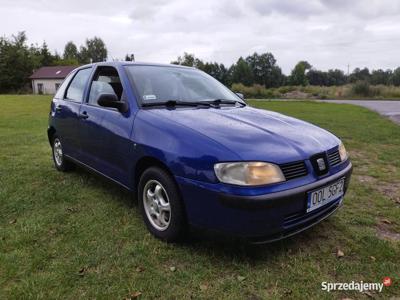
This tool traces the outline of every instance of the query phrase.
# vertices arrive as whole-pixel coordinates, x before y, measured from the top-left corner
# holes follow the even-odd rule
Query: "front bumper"
[[[235,195],[212,189],[201,183],[177,177],[182,192],[186,207],[189,222],[194,226],[248,239],[255,243],[270,242],[282,239],[302,231],[318,223],[332,214],[341,206],[343,197],[335,201],[306,214],[307,193],[311,191],[327,185],[341,178],[345,178],[344,192],[346,192],[349,185],[353,165],[349,162],[343,169],[330,176],[308,184],[286,190],[260,195]]]

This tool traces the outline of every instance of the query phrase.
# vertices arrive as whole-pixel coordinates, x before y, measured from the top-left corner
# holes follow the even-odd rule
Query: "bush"
[[[246,98],[272,99],[287,98],[293,98],[302,99],[306,98],[323,99],[348,99],[357,98],[396,99],[400,99],[400,87],[380,85],[371,85],[367,82],[363,81],[358,81],[357,83],[340,86],[311,86],[313,85],[305,86],[284,86],[276,88],[266,88],[261,85],[246,86],[242,84],[232,84],[232,91],[243,93]]]
[[[235,83],[237,84],[233,84],[231,88],[234,92],[238,92],[243,94],[246,98],[279,98],[281,97],[280,93],[276,92],[275,89],[266,89],[264,86],[260,85],[246,86],[240,83]]]
[[[298,87],[294,86],[282,86],[278,88],[278,92],[281,94],[285,94],[291,92],[292,92],[298,89]]]
[[[351,91],[352,95],[354,96],[358,96],[367,97],[371,96],[372,92],[372,91],[368,82],[364,81],[358,81],[352,86]]]
[[[399,99],[400,97],[400,87],[392,86],[382,86],[382,90],[381,92],[382,98],[391,99]]]

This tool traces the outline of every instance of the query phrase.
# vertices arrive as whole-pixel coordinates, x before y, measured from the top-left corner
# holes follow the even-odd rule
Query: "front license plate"
[[[341,179],[331,184],[317,190],[308,193],[307,212],[310,212],[329,203],[338,199],[343,196],[344,192],[344,186],[345,178],[341,178]]]

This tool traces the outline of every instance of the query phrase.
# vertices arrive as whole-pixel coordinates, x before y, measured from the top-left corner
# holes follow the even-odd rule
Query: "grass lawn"
[[[46,133],[50,96],[0,96],[0,299],[53,298],[105,298],[122,299],[136,296],[140,291],[140,298],[182,299],[195,298],[221,299],[308,298],[388,298],[400,295],[400,127],[363,108],[349,105],[305,102],[251,102],[255,106],[280,112],[306,120],[328,129],[342,138],[350,153],[354,166],[353,179],[343,207],[338,213],[312,229],[289,239],[269,245],[253,246],[199,239],[179,245],[166,244],[154,239],[146,230],[136,206],[130,206],[130,194],[100,178],[79,169],[64,175],[54,169]],[[321,282],[349,282],[353,281],[380,282],[385,275],[393,278],[393,285],[384,289],[383,293],[364,294],[339,291],[328,293],[321,290]],[[344,257],[336,257],[338,249],[344,252]]]

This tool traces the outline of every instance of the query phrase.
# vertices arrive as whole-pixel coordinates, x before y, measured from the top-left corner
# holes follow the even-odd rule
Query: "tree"
[[[249,65],[246,61],[246,60],[241,57],[240,57],[237,62],[237,63],[232,66],[231,69],[232,79],[232,83],[241,83],[247,86],[249,86],[253,84],[254,83],[252,73],[251,67]]]
[[[190,54],[186,52],[185,51],[183,56],[178,56],[178,57],[176,61],[172,61],[171,64],[181,65],[185,66],[196,67],[200,69],[202,69],[204,65],[203,61],[199,60],[201,59],[196,58],[194,54]]]
[[[227,69],[223,63],[219,64],[219,75],[217,79],[224,84],[228,86],[230,86],[232,83],[231,72],[230,74],[228,67]]]
[[[77,66],[79,65],[79,61],[75,59],[57,59],[53,61],[53,65],[56,66]]]
[[[306,75],[308,82],[310,85],[323,86],[328,84],[328,76],[327,72],[325,72],[318,70],[312,69],[308,71]]]
[[[86,39],[85,46],[81,46],[80,49],[79,56],[79,60],[81,63],[100,62],[105,61],[107,58],[107,49],[102,39],[97,37],[95,37],[91,39]]]
[[[217,62],[204,62],[193,54],[191,54],[184,52],[183,56],[178,56],[177,60],[170,62],[173,64],[193,67],[197,68],[203,71],[217,79],[219,81],[226,85],[230,85],[231,83],[230,73],[228,69],[222,64],[218,64]]]
[[[311,85],[326,86],[332,86],[336,85],[336,86],[345,84],[347,81],[347,79],[343,71],[338,69],[330,70],[327,72],[316,70],[312,68],[308,71],[306,75],[308,82]]]
[[[51,54],[46,43],[47,42],[43,42],[42,46],[40,50],[41,62],[39,63],[43,66],[51,66],[56,58]]]
[[[245,59],[251,69],[254,83],[262,85],[266,87],[275,87],[279,86],[282,82],[282,73],[280,68],[276,64],[276,60],[271,53],[265,53],[260,55],[255,52],[253,55],[249,56]]]
[[[391,83],[392,84],[396,86],[400,86],[400,67],[399,67],[395,69],[392,74],[391,77],[390,81]]]
[[[347,83],[347,78],[343,71],[338,69],[333,69],[335,70],[330,69],[327,74],[328,80],[326,84],[328,86],[337,85],[335,86],[343,85]]]
[[[78,49],[76,45],[71,41],[68,41],[64,48],[63,59],[66,60],[78,60],[79,58]]]
[[[38,44],[33,45],[33,44],[30,46],[29,51],[31,55],[33,65],[37,68],[38,68],[42,66],[53,66],[55,61],[60,59],[60,56],[56,53],[53,55],[49,50],[46,42],[42,42],[44,43],[40,46],[36,45]]]
[[[131,55],[126,54],[125,59],[125,61],[133,61],[131,62],[135,61],[135,57],[134,54],[129,54]]]
[[[358,81],[365,81],[369,82],[370,78],[370,73],[368,68],[360,69],[361,68],[357,68],[350,74],[349,79],[350,83],[354,83]]]
[[[0,38],[0,93],[12,92],[16,92],[18,91],[29,83],[29,77],[32,73],[34,66],[35,68],[33,55],[26,44],[27,38],[25,32],[20,32],[16,35],[12,35],[11,39],[4,38]]]
[[[376,85],[380,84],[384,85],[388,85],[390,83],[391,75],[392,77],[392,72],[391,70],[387,70],[385,71],[381,69],[377,69],[379,70],[373,70],[370,75],[370,83]]]
[[[200,69],[213,77],[222,83],[226,85],[230,84],[229,72],[227,68],[222,64],[218,64],[217,62],[211,63],[208,62],[204,63],[200,61],[199,63],[198,61],[199,69]]]
[[[290,84],[293,85],[300,85],[304,86],[308,84],[307,75],[306,77],[306,72],[311,69],[312,66],[306,61],[301,61],[297,63],[295,67],[292,71],[290,77]]]

